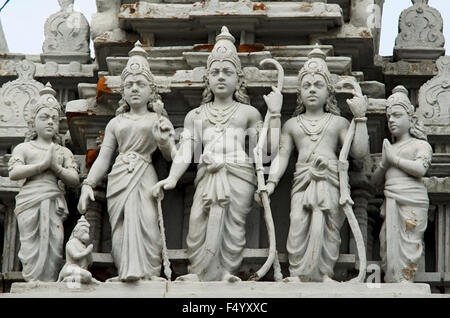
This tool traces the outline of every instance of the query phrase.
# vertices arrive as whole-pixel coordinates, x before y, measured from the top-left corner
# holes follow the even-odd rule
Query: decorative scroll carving
[[[68,63],[74,60],[81,62],[87,62],[90,56],[89,42],[90,34],[90,30],[88,22],[82,13],[73,10],[73,4],[74,0],[59,0],[61,10],[48,18],[45,24],[44,30],[45,34],[45,40],[43,46],[43,57],[44,61],[53,61],[61,63]]]
[[[450,130],[449,126],[450,122],[450,114],[448,102],[450,95],[450,56],[442,56],[435,62],[438,69],[438,75],[431,79],[420,88],[419,93],[419,103],[418,114],[422,118],[425,125],[429,127],[430,133],[443,133],[448,134]]]
[[[413,6],[403,11],[400,17],[399,24],[399,34],[397,37],[395,47],[396,54],[400,59],[405,58],[415,58],[434,59],[439,56],[444,55],[445,51],[443,48],[445,41],[443,34],[443,20],[438,10],[428,6],[428,0],[412,0]]]
[[[9,133],[15,135],[18,133],[22,136],[24,135],[27,129],[27,124],[30,115],[30,111],[36,103],[39,97],[39,91],[44,88],[44,85],[34,79],[36,68],[33,62],[26,60],[24,60],[16,64],[15,68],[18,75],[18,79],[4,84],[0,90],[0,125],[7,128],[13,128]]]

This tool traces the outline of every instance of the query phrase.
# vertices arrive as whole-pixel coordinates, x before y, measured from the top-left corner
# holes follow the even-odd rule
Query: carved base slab
[[[160,282],[140,281],[135,283],[110,282],[97,285],[78,285],[74,283],[14,283],[11,288],[11,293],[1,295],[0,297],[56,297],[60,298],[71,297],[109,297],[158,298],[399,298],[450,297],[450,295],[441,295],[431,294],[429,284],[379,284],[353,283],[296,283],[274,282],[240,282],[236,283],[216,282]]]
[[[89,63],[90,59],[90,54],[86,53],[76,53],[72,54],[68,53],[44,53],[42,54],[41,55],[41,59],[42,63],[53,62],[55,62],[59,64],[68,64],[71,62],[77,62],[81,64]]]
[[[397,60],[435,60],[441,56],[445,55],[445,48],[435,48],[415,47],[409,48],[394,48],[394,55]]]

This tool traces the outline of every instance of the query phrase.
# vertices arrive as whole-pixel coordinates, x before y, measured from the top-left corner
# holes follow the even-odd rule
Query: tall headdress
[[[50,83],[48,82],[44,88],[40,90],[39,95],[40,93],[40,96],[37,102],[33,108],[32,110],[32,114],[31,118],[34,120],[35,115],[43,108],[51,108],[57,110],[60,115],[61,110],[61,106],[57,99],[56,98],[56,93],[53,89]]]
[[[411,121],[411,126],[409,132],[413,137],[427,141],[427,137],[425,127],[422,121],[417,116],[415,112],[415,108],[410,101],[408,97],[408,90],[404,86],[400,85],[395,87],[392,91],[392,95],[387,99],[386,108],[387,112],[391,107],[396,106],[400,106],[405,109]]]
[[[326,63],[326,55],[320,48],[317,43],[314,48],[308,55],[308,59],[303,66],[299,72],[298,77],[299,84],[300,84],[304,76],[308,74],[318,74],[322,75],[326,82],[330,94],[329,95],[328,100],[325,106],[325,111],[332,113],[339,116],[340,112],[336,98],[333,83],[331,79],[331,74]],[[296,109],[293,114],[294,117],[304,112],[305,112],[305,106],[303,104],[299,85],[298,91],[297,98],[297,105]]]
[[[393,93],[387,100],[386,106],[386,110],[387,110],[393,106],[396,105],[403,107],[406,111],[409,116],[410,116],[414,115],[415,111],[414,107],[411,103],[409,98],[408,97],[408,92],[407,90],[404,86],[401,85],[397,86],[393,89]]]
[[[89,223],[86,219],[84,215],[82,216],[81,216],[74,228],[73,230],[70,238],[73,238],[74,236],[74,234],[83,229],[89,232],[90,228],[90,224]]]
[[[35,127],[35,119],[37,114],[41,109],[46,108],[55,109],[60,116],[62,110],[60,104],[56,98],[56,93],[53,89],[50,83],[47,83],[46,86],[39,91],[40,96],[37,101],[35,105],[31,108],[30,115],[28,122],[28,130],[25,135],[25,140],[26,142],[37,138],[37,133]],[[58,144],[62,144],[62,140],[57,132],[52,139]]]
[[[150,70],[150,67],[147,59],[149,54],[142,48],[142,44],[137,40],[133,49],[129,53],[129,59],[126,66],[122,72],[121,76],[122,84],[128,75],[144,75],[151,83],[155,82],[153,76]]]
[[[303,77],[307,74],[320,74],[325,78],[327,85],[331,86],[331,74],[328,69],[326,62],[326,54],[320,49],[317,44],[312,51],[308,55],[308,59],[307,61],[299,72],[298,77],[300,83]]]
[[[242,70],[241,63],[239,58],[237,52],[236,48],[234,44],[235,43],[235,39],[229,32],[228,28],[226,26],[222,26],[221,32],[216,38],[216,43],[211,53],[208,58],[207,63],[207,68],[209,69],[212,63],[216,61],[228,61],[232,63],[236,68],[239,74]]]

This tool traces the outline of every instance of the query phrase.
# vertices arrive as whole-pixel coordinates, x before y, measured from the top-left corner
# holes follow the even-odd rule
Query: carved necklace
[[[302,114],[298,116],[297,117],[297,121],[299,125],[309,137],[312,141],[317,141],[319,138],[319,136],[327,125],[331,118],[331,113],[325,113],[321,118],[317,119],[310,119],[305,116]]]
[[[401,143],[396,145],[396,144],[391,145],[396,148],[398,153],[402,150],[413,141],[415,140],[412,138],[411,138],[407,140],[402,142]]]
[[[149,113],[147,113],[143,115],[135,115],[137,114],[132,115],[127,112],[122,114],[124,118],[129,119],[133,121],[138,121],[146,117]]]
[[[224,107],[214,107],[212,102],[205,105],[205,110],[206,116],[211,123],[215,125],[215,130],[219,132],[224,130],[225,127],[238,108],[239,103],[233,101],[230,106]]]
[[[31,141],[30,144],[34,147],[40,150],[47,151],[48,151],[49,148],[47,146],[47,148],[43,146],[39,145],[34,141]]]

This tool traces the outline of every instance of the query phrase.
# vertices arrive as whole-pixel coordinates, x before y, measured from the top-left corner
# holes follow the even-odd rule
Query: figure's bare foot
[[[152,281],[156,281],[163,282],[167,281],[167,279],[163,277],[157,276],[151,276],[150,279]]]
[[[329,282],[338,283],[338,281],[334,280],[327,275],[323,275],[322,278],[322,282]]]
[[[142,278],[141,277],[135,276],[128,276],[125,278],[120,280],[123,282],[129,283],[133,283],[138,281]]]
[[[282,280],[282,281],[287,283],[291,282],[296,283],[300,283],[301,281],[299,277],[295,276],[289,276],[291,277],[287,277]]]
[[[406,278],[402,278],[398,281],[401,283],[413,283],[413,281],[412,280],[404,279]]]
[[[136,276],[128,276],[127,278],[121,279],[117,276],[110,278],[105,281],[108,282],[121,282],[130,283],[138,281],[140,278]]]
[[[36,279],[33,278],[31,279],[30,280],[26,282],[28,286],[32,287],[32,288],[40,286],[39,285],[39,281]]]
[[[195,282],[199,282],[200,280],[197,274],[187,274],[185,275],[184,275],[177,277],[175,281],[180,281]]]
[[[118,276],[116,276],[111,278],[110,278],[105,281],[107,282],[119,282],[120,280]]]
[[[222,277],[222,281],[230,282],[231,283],[240,282],[241,280],[240,278],[227,272],[226,271]]]

